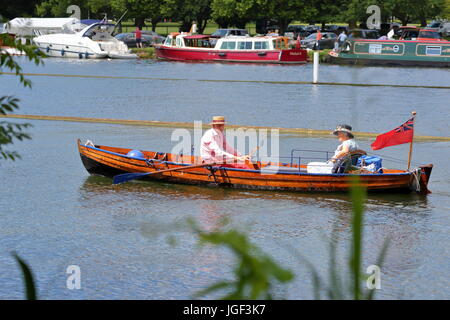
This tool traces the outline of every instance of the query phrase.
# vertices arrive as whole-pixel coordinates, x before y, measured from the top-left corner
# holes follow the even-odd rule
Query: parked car
[[[372,29],[354,29],[349,32],[349,38],[352,39],[378,39],[380,36],[380,34],[378,30]]]
[[[325,28],[322,28],[321,32],[331,32],[337,34],[335,35],[339,35],[342,31],[344,31],[348,32],[348,27],[344,26],[334,25],[326,25]]]
[[[306,30],[306,26],[302,25],[289,25],[286,31],[285,36],[287,32],[288,33],[293,33],[293,38],[295,39],[299,36],[303,38],[304,38],[311,34]]]
[[[320,31],[320,27],[315,25],[309,25],[305,27],[306,32],[309,32],[307,33],[312,34],[318,31],[319,29]]]
[[[444,23],[443,21],[433,21],[425,27],[428,29],[433,29],[437,31],[441,28]]]
[[[446,23],[441,23],[443,24],[439,27],[438,32],[440,32],[443,36],[448,37],[450,36],[450,22],[444,22]]]
[[[165,38],[165,37],[161,36],[155,32],[151,31],[143,30],[142,33],[142,43],[143,47],[147,47],[164,42]],[[116,34],[115,38],[125,43],[128,47],[133,48],[131,47],[136,47],[136,43],[135,32],[130,32],[132,33],[126,33]]]
[[[245,29],[217,29],[212,35],[211,33],[211,37],[216,38],[220,38],[232,35],[233,36],[248,36],[249,34],[247,30]]]
[[[218,29],[213,33],[211,34],[209,42],[211,46],[215,46],[215,43],[216,45],[218,39],[223,37],[230,36],[249,36],[248,30],[244,29]]]
[[[324,32],[326,33],[322,33],[322,38],[323,39],[319,40],[319,45],[320,49],[333,49],[337,36],[335,33],[329,32]],[[301,45],[306,48],[313,49],[315,48],[317,41],[317,33],[313,33],[303,40],[301,40]]]

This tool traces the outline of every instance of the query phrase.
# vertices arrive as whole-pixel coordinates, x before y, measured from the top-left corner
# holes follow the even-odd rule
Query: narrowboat
[[[275,36],[251,37],[247,36],[227,36],[219,39],[206,35],[197,35],[173,33],[168,35],[164,43],[159,45],[155,45],[156,53],[157,57],[161,59],[181,61],[228,62],[263,63],[286,64],[303,64],[307,62],[307,52],[303,49],[289,47],[289,38],[285,37]]]
[[[213,164],[203,164],[199,157],[192,155],[182,155],[151,151],[139,151],[140,156],[134,156],[131,149],[104,146],[94,144],[89,141],[83,144],[78,139],[78,150],[83,164],[90,174],[112,177],[128,173],[137,174],[142,174],[142,180],[156,180],[174,183],[264,190],[280,190],[306,192],[344,192],[348,190],[355,175],[359,176],[359,183],[371,192],[417,192],[425,194],[429,192],[427,187],[433,165],[422,166],[410,171],[383,168],[382,173],[370,173],[359,170],[330,174],[308,173],[307,164],[302,164],[302,159],[292,152],[290,157],[284,162],[275,163],[256,161],[248,163],[248,168],[244,169],[227,167]],[[292,150],[298,152],[311,150]]]
[[[377,65],[416,66],[443,67],[450,67],[450,41],[443,40],[439,33],[434,30],[423,29],[423,30],[413,27],[403,27],[401,33],[399,40],[389,39],[349,39],[340,49],[329,52],[331,62],[341,64],[368,65]]]

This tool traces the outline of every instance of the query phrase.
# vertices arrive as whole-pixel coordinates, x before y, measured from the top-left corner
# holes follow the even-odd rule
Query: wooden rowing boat
[[[416,191],[425,194],[429,192],[427,186],[433,165],[422,166],[411,171],[388,169],[384,169],[383,173],[355,173],[333,174],[312,174],[306,172],[306,165],[292,163],[267,163],[255,162],[249,163],[250,169],[241,169],[216,166],[198,167],[187,169],[182,168],[202,163],[198,156],[186,155],[180,155],[150,151],[142,151],[144,158],[126,156],[132,149],[103,146],[99,145],[83,144],[78,139],[78,148],[83,164],[89,173],[110,177],[126,173],[144,173],[179,168],[180,170],[148,175],[141,179],[148,180],[159,180],[176,183],[268,190],[282,190],[308,192],[316,191],[327,192],[347,191],[354,176],[359,176],[359,183],[370,191],[407,192]],[[273,172],[264,170],[270,165],[278,167],[278,171]]]

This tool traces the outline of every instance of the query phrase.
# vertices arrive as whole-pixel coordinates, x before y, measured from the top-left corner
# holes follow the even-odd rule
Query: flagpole
[[[413,129],[413,136],[410,143],[410,146],[408,158],[408,166],[407,170],[409,171],[410,169],[412,153],[413,148],[414,132],[414,126]],[[415,120],[415,117],[417,113],[418,112],[414,111],[412,112],[413,120]]]

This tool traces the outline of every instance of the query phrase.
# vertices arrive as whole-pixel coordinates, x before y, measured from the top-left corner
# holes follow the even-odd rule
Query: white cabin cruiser
[[[112,36],[115,27],[113,24],[99,23],[95,23],[78,32],[74,33],[64,33],[44,35],[33,38],[34,42],[43,53],[49,56],[56,57],[87,59],[111,58],[118,59],[134,59],[138,56],[130,52],[126,44],[118,40]]]

